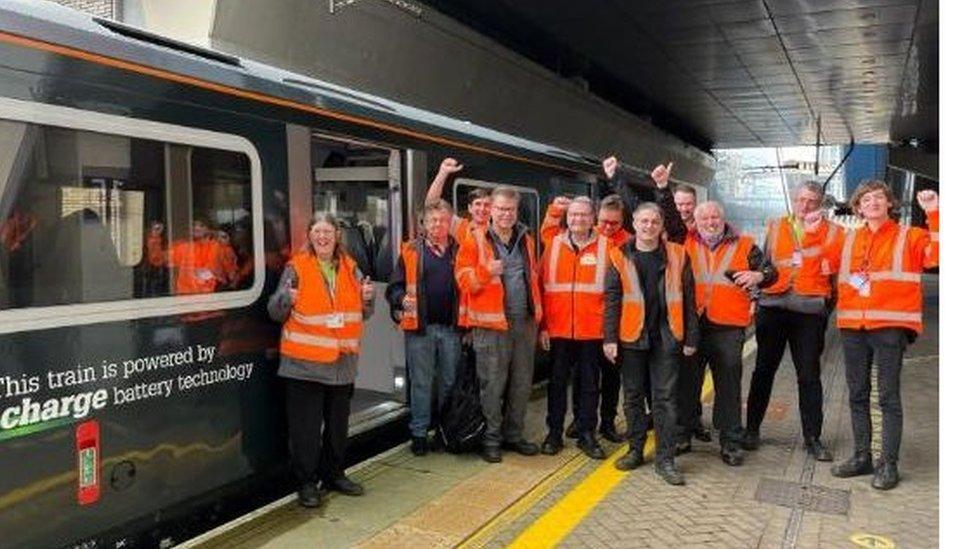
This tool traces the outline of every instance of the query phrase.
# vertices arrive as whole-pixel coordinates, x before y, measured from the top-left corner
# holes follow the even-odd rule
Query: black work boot
[[[677,468],[673,460],[666,460],[655,464],[654,470],[657,475],[670,485],[684,485],[685,481],[683,475]]]
[[[561,452],[564,447],[563,439],[559,434],[550,431],[541,446],[541,453],[547,455],[555,455]]]
[[[481,452],[481,456],[486,462],[493,463],[498,463],[502,461],[502,455],[500,447],[495,445],[484,445]]]
[[[692,448],[691,442],[690,438],[679,437],[679,438],[675,443],[675,455],[681,455],[685,453],[691,452]]]
[[[863,475],[871,474],[874,470],[871,460],[871,456],[869,452],[859,452],[847,460],[831,467],[831,474],[836,477],[841,478],[846,478]]]
[[[343,475],[331,481],[323,483],[327,489],[341,493],[350,496],[362,496],[365,492],[364,487],[360,484]]]
[[[540,450],[538,445],[521,438],[520,440],[512,442],[503,442],[502,448],[506,450],[514,451],[524,456],[533,456],[538,454]]]
[[[746,430],[741,444],[742,448],[748,451],[754,451],[758,449],[760,445],[760,436],[758,430]]]
[[[615,466],[618,470],[625,471],[633,470],[641,466],[644,462],[643,453],[641,449],[632,445],[627,453],[622,456],[615,461]]]
[[[707,428],[702,425],[700,425],[694,430],[693,434],[694,438],[700,441],[705,442],[711,442],[712,438],[711,431]]]
[[[428,452],[428,439],[424,436],[420,437],[414,436],[411,441],[410,449],[414,456],[425,456]]]
[[[899,482],[899,476],[896,462],[887,462],[881,461],[875,469],[871,485],[873,488],[881,490],[889,490],[897,486]]]
[[[735,443],[727,443],[722,445],[720,452],[722,461],[729,466],[740,466],[744,461],[744,455],[743,451],[739,445]]]
[[[315,483],[307,483],[302,485],[298,493],[298,501],[301,506],[307,508],[319,508],[322,504],[322,499]]]
[[[605,451],[596,439],[592,432],[581,432],[576,445],[589,457],[593,459],[602,460],[607,457]]]
[[[620,443],[625,440],[624,436],[618,433],[613,423],[609,422],[603,422],[599,430],[599,434],[606,440],[613,443]]]
[[[808,454],[814,457],[818,461],[825,462],[829,462],[833,461],[833,457],[831,453],[821,442],[818,438],[813,438],[805,441],[804,446]]]

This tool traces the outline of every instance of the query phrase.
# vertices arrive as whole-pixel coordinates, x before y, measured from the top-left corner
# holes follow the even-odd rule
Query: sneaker
[[[644,463],[643,454],[641,450],[631,447],[628,452],[616,460],[614,466],[615,464],[616,469],[623,471],[628,471],[633,470],[639,467]]]
[[[308,483],[303,485],[298,492],[298,501],[300,506],[307,508],[319,508],[322,504],[322,498],[315,484],[313,483]]]
[[[410,448],[411,452],[416,456],[425,456],[428,452],[428,442],[426,437],[418,437],[414,436],[416,437],[412,437]]]
[[[739,446],[730,444],[721,448],[721,458],[724,463],[730,466],[740,466],[744,461],[744,457],[742,449]]]
[[[563,451],[564,445],[562,438],[550,432],[544,441],[541,446],[541,453],[547,455],[555,455]]]
[[[536,444],[523,439],[515,442],[504,442],[501,447],[506,450],[514,451],[524,456],[533,456],[538,454],[540,450],[539,446]]]
[[[742,448],[748,451],[754,451],[758,449],[760,445],[760,436],[758,431],[747,430],[745,433],[741,444]]]
[[[869,453],[866,452],[862,453],[857,453],[846,461],[831,467],[831,474],[836,477],[841,478],[846,478],[863,475],[871,474],[874,470]]]
[[[819,439],[811,439],[806,441],[804,445],[808,454],[812,456],[818,461],[825,462],[829,462],[833,461],[833,457],[829,450],[823,445]]]
[[[880,490],[889,490],[895,488],[899,482],[899,476],[897,468],[897,463],[893,462],[880,462],[875,469],[873,478],[871,484],[873,488]]]
[[[654,470],[657,475],[670,485],[684,485],[685,481],[683,475],[676,467],[675,463],[670,460],[664,462],[655,464]]]

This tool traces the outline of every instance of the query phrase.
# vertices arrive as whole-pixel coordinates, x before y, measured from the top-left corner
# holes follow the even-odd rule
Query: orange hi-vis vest
[[[611,243],[614,247],[619,248],[633,237],[631,233],[622,227],[619,227],[613,234],[608,237]]]
[[[404,264],[405,283],[407,295],[416,298],[418,294],[418,268],[421,254],[411,242],[402,244],[400,253]],[[403,310],[400,318],[399,325],[402,330],[407,331],[416,331],[419,327],[418,308],[415,306],[413,311],[409,311]]]
[[[507,331],[508,325],[504,309],[504,287],[500,276],[492,276],[488,269],[489,262],[495,258],[494,248],[486,229],[479,229],[472,232],[472,237],[465,240],[459,250],[455,267],[455,276],[460,291],[465,297],[459,309],[459,324],[462,318],[465,326]],[[524,236],[523,251],[528,261],[526,276],[530,287],[527,290],[531,296],[535,321],[541,322],[543,309],[539,286],[534,241],[529,233]]]
[[[705,314],[706,318],[715,324],[742,327],[748,326],[752,318],[752,303],[747,291],[738,286],[725,275],[726,271],[749,271],[748,254],[753,245],[753,238],[743,235],[731,241],[725,240],[713,251],[696,238],[688,238],[685,242],[696,282],[696,308],[699,315]]]
[[[938,266],[938,211],[928,215],[930,232],[920,228],[901,225],[889,220],[874,233],[866,226],[847,232],[839,258],[837,320],[838,328],[870,330],[893,327],[909,328],[917,333],[922,333],[922,269]]]
[[[557,206],[554,202],[547,207],[546,214],[541,224],[540,233],[544,248],[548,248],[551,241],[564,230],[561,226],[562,217],[566,214],[566,208]],[[630,239],[633,235],[623,227],[619,227],[616,231],[608,237],[611,243],[615,247],[620,247]]]
[[[211,239],[184,240],[174,244],[170,252],[170,264],[178,270],[175,282],[175,290],[177,294],[214,293],[219,282],[226,279],[225,273],[222,272],[221,251],[220,243]]]
[[[568,231],[554,237],[544,253],[541,262],[541,276],[543,287],[543,307],[546,312],[545,328],[551,337],[578,340],[603,339],[603,315],[606,271],[609,263],[609,251],[614,247],[606,237],[593,233],[595,237],[578,251],[574,250]]]
[[[298,280],[298,294],[289,317],[283,326],[280,350],[281,354],[292,358],[319,363],[335,363],[342,354],[358,354],[363,328],[363,305],[360,283],[356,277],[356,262],[345,253],[340,259],[336,274],[334,293],[328,289],[317,258],[306,252],[299,252],[289,262],[296,271]]]
[[[466,240],[470,239],[479,228],[469,219],[460,217],[456,217],[457,222],[453,224],[451,231],[451,235],[460,246]],[[467,303],[468,299],[467,292],[463,291],[459,287],[458,298],[459,305],[458,318],[458,325],[462,327],[470,327],[471,325],[467,318]]]
[[[804,233],[802,242],[798,242],[788,217],[782,217],[767,224],[765,245],[767,254],[771,259],[778,271],[778,277],[775,283],[763,290],[767,294],[781,294],[791,290],[798,295],[828,297],[831,292],[829,276],[829,266],[824,264],[823,255],[827,246],[844,233],[843,228],[834,223],[824,220],[814,232]]]
[[[620,275],[622,290],[622,307],[619,325],[619,337],[622,342],[632,343],[638,340],[644,327],[645,313],[645,304],[639,276],[634,263],[620,248],[613,248],[610,253],[611,263]],[[663,242],[666,254],[666,260],[664,280],[669,328],[677,341],[684,341],[684,322],[682,276],[685,265],[686,251],[684,246],[669,242]],[[656,289],[653,298],[657,300]]]

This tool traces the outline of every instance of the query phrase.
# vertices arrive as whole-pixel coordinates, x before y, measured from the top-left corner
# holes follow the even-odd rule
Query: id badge
[[[865,273],[854,273],[850,279],[850,285],[855,288],[861,297],[868,297],[870,294],[870,281]]]
[[[344,321],[342,315],[338,313],[334,313],[326,315],[325,322],[326,327],[335,329],[344,327]]]
[[[580,262],[581,265],[591,266],[597,264],[597,260],[595,255],[591,254],[586,254],[581,257]]]
[[[802,254],[798,249],[792,253],[791,260],[791,266],[795,268],[802,266]]]

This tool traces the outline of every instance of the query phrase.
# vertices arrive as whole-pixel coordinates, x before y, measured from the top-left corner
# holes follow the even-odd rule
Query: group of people
[[[698,200],[694,187],[671,184],[671,164],[653,169],[649,189],[625,183],[612,156],[602,164],[615,192],[596,204],[587,196],[555,198],[540,227],[541,254],[528,227],[518,220],[519,192],[513,187],[475,188],[467,197],[468,218],[460,218],[441,196],[447,180],[464,168],[455,159],[445,159],[431,185],[421,215],[422,232],[404,245],[384,297],[405,336],[410,385],[411,451],[418,456],[428,453],[433,401],[443,403],[455,380],[464,340],[472,344],[485,424],[480,456],[490,463],[501,462],[503,449],[526,455],[559,453],[567,435],[592,459],[607,457],[598,437],[630,446],[614,465],[628,471],[643,464],[649,427],[655,430],[654,471],[670,485],[685,484],[674,457],[691,449],[691,439],[711,440],[701,421],[701,396],[705,367],[711,368],[715,394],[712,423],[718,431],[721,461],[731,466],[742,465],[746,450],[757,450],[774,377],[788,343],[797,373],[801,422],[806,451],[820,462],[834,459],[821,440],[822,408],[820,360],[828,318],[834,308],[843,343],[854,438],[854,456],[831,469],[839,478],[874,473],[873,487],[890,490],[898,483],[897,463],[901,433],[900,372],[905,347],[922,331],[922,270],[938,265],[938,195],[924,190],[916,198],[928,217],[929,230],[897,224],[891,216],[897,205],[889,187],[876,180],[860,185],[850,203],[865,224],[848,231],[825,218],[820,184],[804,183],[792,197],[792,213],[769,222],[762,247],[728,223],[721,203]],[[341,468],[362,320],[373,311],[373,287],[342,250],[334,220],[318,216],[310,224],[306,251],[293,257],[268,308],[283,323],[280,376],[288,378],[289,426],[302,506],[320,504],[315,479],[347,494],[362,494],[362,487],[343,476]],[[531,388],[537,344],[551,354],[545,437],[540,445],[524,437],[524,421]],[[883,452],[878,465],[871,462],[869,400],[872,363],[878,363]],[[742,353],[747,330],[754,318],[758,351],[748,395],[745,426],[742,420]],[[621,385],[627,430],[623,438],[613,427]],[[568,394],[572,394],[573,421],[565,432]],[[624,226],[625,209],[630,211],[633,233]]]

